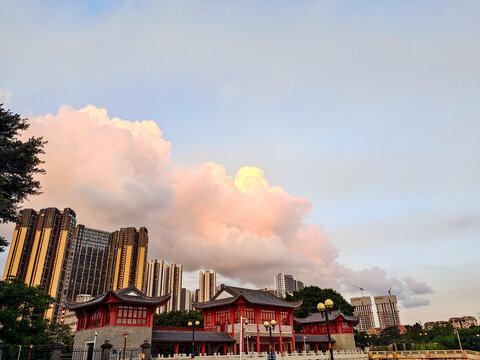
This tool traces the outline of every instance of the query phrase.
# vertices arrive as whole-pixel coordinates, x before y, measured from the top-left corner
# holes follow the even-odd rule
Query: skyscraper
[[[143,289],[143,280],[145,272],[148,244],[148,230],[144,227],[137,229],[132,226],[127,228],[122,228],[112,234],[111,247],[109,254],[107,286],[110,289],[116,290],[130,286],[134,286],[139,289]]]
[[[208,270],[204,272],[200,271],[199,274],[199,297],[198,302],[205,302],[210,300],[216,293],[216,271],[214,270],[210,271]]]
[[[292,293],[296,290],[295,285],[295,280],[292,275],[285,274],[281,273],[279,273],[274,276],[275,287],[276,293],[277,291],[277,296],[283,298],[288,293]]]
[[[295,280],[295,289],[296,291],[299,290],[303,289],[305,287],[303,282],[298,280]]]
[[[87,294],[94,297],[103,294],[106,290],[106,276],[107,272],[108,256],[110,248],[111,234],[110,232],[88,228],[83,225],[77,225],[75,229],[74,240],[70,255],[65,288],[66,296],[66,300],[73,301],[81,294]]]
[[[354,307],[354,315],[358,317],[359,321],[357,325],[357,331],[365,331],[369,329],[375,328],[374,315],[373,316],[372,304],[370,296],[363,296],[361,297],[351,298],[350,302]]]
[[[148,260],[146,268],[146,276],[144,282],[144,294],[148,296],[159,297],[162,295],[163,272],[164,270],[164,260],[150,259],[152,260]]]
[[[166,305],[161,310],[161,312],[180,311],[181,299],[182,277],[183,269],[183,265],[170,264],[170,265],[165,266],[164,278],[163,291],[163,295],[171,294],[171,296]]]
[[[45,317],[56,323],[60,303],[62,303],[64,286],[67,270],[68,260],[72,244],[76,220],[75,212],[68,207],[61,211],[56,208],[46,208],[37,212],[32,209],[21,210],[14,232],[3,276],[4,281],[7,277],[13,277],[23,280],[28,286],[42,286],[48,294],[55,298],[54,306],[46,311]]]
[[[185,312],[187,312],[192,309],[191,296],[191,291],[184,288],[181,288],[180,301],[180,311]]]
[[[376,305],[379,322],[379,327],[384,328],[396,325],[400,325],[399,312],[397,306],[397,300],[395,295],[388,295],[386,296],[375,296],[374,300]]]

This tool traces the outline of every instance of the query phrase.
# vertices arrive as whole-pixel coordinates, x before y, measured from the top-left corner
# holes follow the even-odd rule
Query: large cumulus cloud
[[[279,186],[270,185],[262,170],[253,166],[246,166],[238,170],[235,177],[229,176],[221,164],[210,162],[189,166],[170,163],[171,144],[163,138],[162,132],[154,121],[132,121],[110,118],[106,110],[91,105],[79,110],[63,106],[55,116],[50,114],[32,118],[29,133],[36,136],[44,135],[47,141],[45,160],[46,175],[42,176],[43,194],[31,200],[26,206],[37,208],[50,206],[71,207],[77,212],[78,221],[88,226],[111,231],[124,226],[147,226],[150,237],[149,256],[184,264],[186,270],[212,268],[224,276],[242,283],[263,286],[270,286],[275,272],[290,273],[310,284],[335,287],[341,290],[358,283],[376,293],[384,293],[390,286],[404,299],[408,294],[421,295],[432,291],[428,285],[410,278],[404,279],[388,278],[384,270],[377,268],[354,271],[338,262],[339,251],[327,238],[322,228],[304,221],[313,207],[309,201],[289,194]]]

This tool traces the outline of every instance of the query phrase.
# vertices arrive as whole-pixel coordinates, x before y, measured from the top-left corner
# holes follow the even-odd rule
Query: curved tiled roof
[[[229,286],[225,286],[222,291],[216,294],[210,301],[203,303],[194,303],[195,307],[200,310],[233,304],[238,299],[242,297],[249,303],[259,305],[265,305],[277,307],[290,308],[295,309],[301,306],[302,302],[288,302],[283,299],[277,297],[269,292]],[[224,294],[225,291],[232,296],[230,297],[217,299],[220,294]]]
[[[163,342],[170,343],[174,342],[183,343],[192,343],[192,331],[172,331],[154,330],[152,333],[152,342]],[[215,343],[233,343],[236,341],[230,335],[226,333],[214,332],[206,332],[200,331],[195,333],[195,342],[202,343],[202,342]]]
[[[107,296],[111,294],[125,303],[134,305],[155,306],[161,305],[170,299],[170,294],[160,297],[149,297],[145,295],[139,290],[135,286],[131,286],[126,288],[120,289],[116,291],[110,290],[104,294],[86,302],[65,302],[66,307],[71,310],[77,310],[90,307],[93,307],[102,303],[109,297]]]
[[[326,322],[326,320],[319,311],[311,314],[305,318],[297,318],[295,317],[293,318],[297,323],[302,324],[317,323]],[[331,321],[335,320],[339,317],[342,316],[345,320],[349,321],[358,322],[358,318],[354,316],[351,316],[343,314],[340,310],[333,310],[329,316],[329,321]]]
[[[305,343],[328,343],[328,336],[324,335],[301,334],[295,334],[294,337],[296,343],[302,343],[304,340],[304,336],[305,338]],[[333,339],[331,339],[331,343],[333,343],[336,341]]]

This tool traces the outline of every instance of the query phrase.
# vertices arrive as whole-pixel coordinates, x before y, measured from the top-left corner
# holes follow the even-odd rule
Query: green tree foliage
[[[39,166],[43,163],[38,156],[43,153],[43,147],[45,143],[42,137],[32,137],[24,141],[20,140],[20,132],[26,130],[29,126],[26,120],[21,118],[19,114],[14,114],[3,108],[3,104],[0,104],[0,223],[12,221],[16,221],[18,214],[19,204],[29,196],[39,194],[40,185],[39,181],[34,179],[34,175],[40,173],[45,173]],[[5,238],[0,237],[0,251],[4,251],[8,243]]]
[[[460,329],[458,330],[459,334],[462,344],[463,349],[466,349],[476,351],[480,351],[480,337],[476,335],[480,335],[480,327],[478,326],[473,326],[467,329]],[[455,339],[457,345],[458,341],[455,334]]]
[[[200,323],[199,327],[203,327],[204,321],[203,312],[199,311],[194,311],[182,312],[175,311],[171,312],[158,314],[154,314],[154,318],[153,321],[155,326],[163,326],[184,327],[188,326],[188,322],[192,322],[199,321]]]
[[[402,340],[406,343],[408,344],[415,343],[419,344],[423,342],[423,337],[419,335],[425,332],[422,327],[420,323],[416,323],[413,325],[406,325],[405,328],[405,332],[402,336]]]
[[[12,344],[45,344],[50,341],[49,332],[49,326],[48,322],[44,320],[43,316],[46,311],[54,301],[52,297],[45,293],[42,288],[26,286],[20,279],[8,279],[10,280],[0,282],[0,338],[6,342]]]
[[[72,351],[73,347],[74,339],[74,335],[69,325],[57,323],[53,323],[48,325],[47,334],[49,343],[62,343],[64,346],[64,352],[68,352]]]
[[[389,326],[391,327],[387,327],[381,331],[380,335],[380,339],[381,339],[383,343],[382,345],[386,345],[397,342],[400,337],[400,331],[398,327],[396,326]]]
[[[320,302],[325,302],[326,299],[331,299],[334,303],[334,309],[340,309],[345,315],[353,315],[354,311],[354,307],[345,300],[340,293],[332,289],[323,289],[316,286],[310,286],[294,292],[293,295],[286,294],[285,300],[292,302],[303,300],[302,306],[293,313],[295,317],[303,318],[314,312],[317,312],[317,304]]]

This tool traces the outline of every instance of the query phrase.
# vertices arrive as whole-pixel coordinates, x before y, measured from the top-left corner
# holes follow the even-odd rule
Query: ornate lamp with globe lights
[[[328,345],[330,352],[330,360],[334,360],[333,353],[333,349],[331,343],[331,337],[329,324],[329,320],[328,315],[332,313],[331,312],[333,308],[334,302],[330,299],[326,299],[325,303],[321,303],[321,302],[317,304],[317,308],[322,316],[323,317],[325,317],[326,321],[327,332],[328,338]]]
[[[273,344],[272,335],[272,330],[274,330],[277,323],[274,319],[269,322],[267,321],[264,322],[265,329],[269,331],[270,345],[270,355],[268,360],[274,360]]]
[[[195,327],[200,325],[200,322],[198,321],[193,322],[188,322],[188,326],[191,327],[192,327],[192,352],[191,357],[194,358],[195,356],[195,342],[194,337],[195,331]]]

